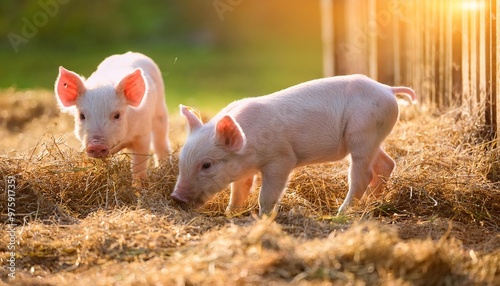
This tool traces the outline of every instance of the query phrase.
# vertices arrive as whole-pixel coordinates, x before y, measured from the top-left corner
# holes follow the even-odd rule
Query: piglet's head
[[[77,137],[81,142],[86,151],[88,156],[102,158],[119,151],[119,145],[127,133],[127,114],[128,106],[134,107],[138,107],[141,103],[147,91],[147,83],[144,77],[142,70],[139,68],[127,75],[115,86],[106,84],[106,79],[102,79],[103,84],[95,84],[100,79],[93,79],[93,84],[88,88],[84,79],[77,74],[62,67],[59,67],[59,74],[55,83],[55,94],[60,106],[63,111],[67,111],[74,114],[75,120],[75,133]]]
[[[215,119],[206,124],[203,124],[197,113],[190,108],[180,105],[181,113],[187,118],[189,129],[189,135],[179,157],[179,174],[175,188],[170,197],[174,200],[188,206],[198,207],[202,205],[216,194],[228,186],[240,172],[238,161],[245,149],[246,145],[246,137],[238,123],[231,116],[227,115]]]

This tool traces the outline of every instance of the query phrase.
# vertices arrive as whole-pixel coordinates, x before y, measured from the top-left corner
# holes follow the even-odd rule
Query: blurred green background
[[[166,99],[170,110],[176,112],[180,103],[191,105],[205,111],[214,112],[236,99],[270,93],[295,84],[322,76],[320,16],[319,0],[167,0],[163,1],[147,0],[139,1],[129,0],[89,1],[67,0],[0,1],[0,89],[10,88],[23,89],[52,89],[60,65],[88,77],[102,60],[109,55],[129,51],[142,52],[155,60],[162,70],[166,88]]]

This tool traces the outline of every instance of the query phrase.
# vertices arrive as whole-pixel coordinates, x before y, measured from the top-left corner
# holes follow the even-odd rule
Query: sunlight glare
[[[467,10],[478,10],[482,8],[484,4],[483,1],[474,1],[470,0],[472,1],[463,1],[462,4],[462,9]]]

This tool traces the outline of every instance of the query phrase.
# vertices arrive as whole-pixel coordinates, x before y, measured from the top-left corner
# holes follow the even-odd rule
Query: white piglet
[[[153,60],[143,54],[129,52],[124,54],[111,56],[105,59],[87,80],[77,74],[62,67],[59,68],[59,74],[55,83],[55,93],[62,110],[72,113],[75,118],[75,133],[85,149],[88,156],[98,158],[103,158],[115,153],[127,147],[132,153],[132,170],[134,177],[143,179],[147,174],[147,160],[149,156],[151,137],[153,135],[153,147],[158,160],[168,160],[170,152],[170,147],[168,139],[168,115],[164,95],[164,87],[161,72]]]
[[[261,172],[262,185],[259,197],[260,215],[270,213],[279,201],[286,186],[289,175],[295,167],[311,164],[339,160],[350,154],[349,191],[338,212],[344,212],[355,198],[361,198],[368,187],[382,189],[383,178],[389,178],[396,164],[379,146],[390,133],[398,118],[399,112],[395,94],[404,94],[416,100],[415,93],[408,87],[392,87],[382,84],[362,75],[351,75],[312,80],[266,96],[235,101],[221,111],[209,123],[203,124],[192,110],[181,105],[181,113],[187,118],[190,133],[180,155],[178,180],[171,196],[174,200],[189,206],[199,207],[232,182],[230,200],[226,213],[230,215],[241,211],[252,187],[255,173]]]

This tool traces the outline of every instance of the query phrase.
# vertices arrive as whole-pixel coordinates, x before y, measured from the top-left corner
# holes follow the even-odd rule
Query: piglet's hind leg
[[[344,201],[340,207],[337,213],[342,213],[346,211],[349,206],[351,205],[354,198],[360,200],[367,189],[369,184],[372,179],[372,170],[369,158],[363,157],[352,157],[352,161],[350,166],[349,175],[349,188],[348,193]]]
[[[391,175],[396,165],[393,159],[386,153],[380,148],[373,164],[373,176],[369,186],[373,193],[373,194],[377,195],[383,192],[385,185],[384,179],[388,179]]]

